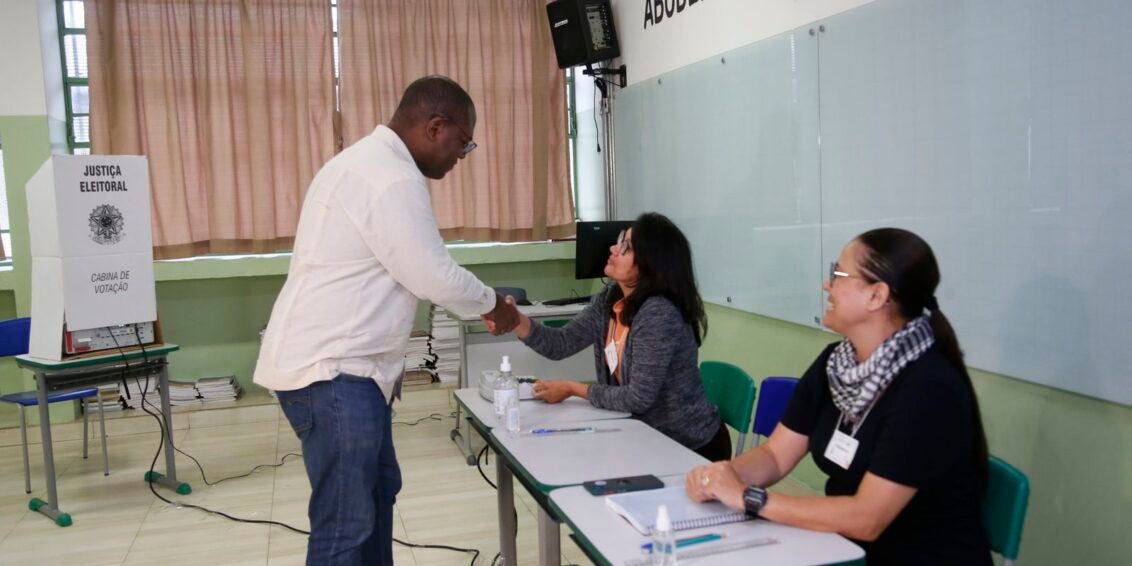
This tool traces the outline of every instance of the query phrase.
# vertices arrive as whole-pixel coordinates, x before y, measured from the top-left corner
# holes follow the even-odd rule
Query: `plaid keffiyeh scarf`
[[[857,363],[855,349],[847,338],[838,344],[828,359],[827,372],[833,402],[850,423],[855,423],[862,417],[880,393],[886,389],[898,373],[908,364],[917,359],[934,344],[934,335],[927,314],[910,321],[900,330],[883,342],[871,356],[861,364]]]

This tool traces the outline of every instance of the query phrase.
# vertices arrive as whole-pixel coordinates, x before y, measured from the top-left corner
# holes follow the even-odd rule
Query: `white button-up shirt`
[[[426,181],[400,137],[385,125],[328,161],[312,180],[302,209],[287,279],[274,305],[254,374],[254,383],[275,390],[297,390],[318,381],[333,379],[339,372],[374,378],[388,401],[404,368],[404,354],[412,327],[418,298],[429,300],[462,315],[485,314],[495,307],[495,293],[451,258],[437,229]]]

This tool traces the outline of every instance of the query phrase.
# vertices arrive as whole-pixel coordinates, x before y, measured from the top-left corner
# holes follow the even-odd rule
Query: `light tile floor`
[[[81,459],[81,433],[54,443],[61,507],[73,517],[74,525],[62,529],[40,514],[27,510],[19,443],[0,443],[0,565],[200,564],[302,564],[305,555],[306,537],[279,527],[239,523],[191,509],[174,507],[155,498],[142,480],[159,443],[159,435],[143,419],[131,418],[115,422],[109,441],[111,476],[103,477],[97,441],[92,441],[90,459]],[[396,508],[395,537],[405,541],[475,548],[481,552],[476,564],[489,565],[498,550],[495,493],[474,467],[469,467],[449,438],[454,407],[449,390],[430,389],[407,392],[403,403],[397,404],[395,421],[406,422],[435,413],[446,416],[442,421],[426,420],[415,426],[394,425],[394,436],[405,484]],[[245,473],[256,465],[276,462],[288,452],[299,452],[299,443],[277,407],[253,406],[203,412],[189,416],[177,414],[175,444],[201,461],[210,480]],[[188,458],[177,455],[178,478],[193,485],[193,494],[183,497],[158,489],[170,499],[202,505],[247,519],[271,519],[307,529],[306,507],[310,491],[301,460],[289,457],[285,465],[210,487],[205,485],[198,469]],[[536,505],[516,482],[516,507],[519,513],[519,564],[537,564]],[[393,546],[397,565],[470,565],[471,554]],[[31,445],[33,495],[46,499],[40,445]],[[563,564],[589,564],[562,529]],[[494,481],[494,467],[490,463],[483,471]],[[163,456],[156,469],[164,469]]]

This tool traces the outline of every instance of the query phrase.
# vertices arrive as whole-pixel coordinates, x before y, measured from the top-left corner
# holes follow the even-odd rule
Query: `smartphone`
[[[589,493],[595,496],[600,496],[637,491],[656,489],[664,487],[663,482],[657,477],[653,475],[636,476],[584,482],[583,486]]]

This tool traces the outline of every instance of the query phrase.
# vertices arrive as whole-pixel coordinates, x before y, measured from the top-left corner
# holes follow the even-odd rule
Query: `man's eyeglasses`
[[[630,240],[626,238],[627,230],[622,230],[619,235],[617,242],[618,255],[624,255],[629,252],[632,248]]]
[[[442,114],[437,114],[437,116],[448,121],[450,123],[456,126],[464,137],[470,140],[472,137],[459,123],[449,116]],[[469,154],[478,147],[478,144],[473,141],[465,142],[461,150],[463,155],[465,156]]]

